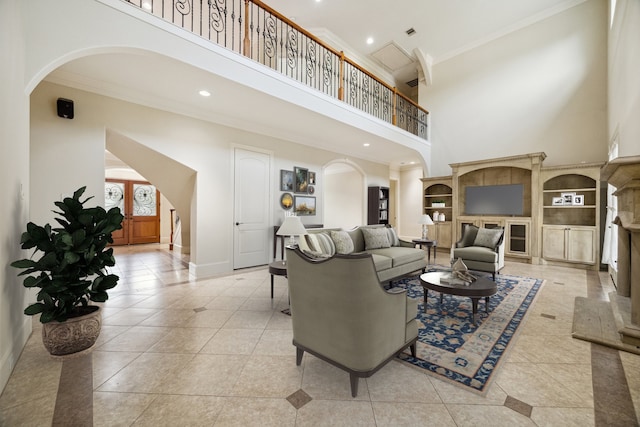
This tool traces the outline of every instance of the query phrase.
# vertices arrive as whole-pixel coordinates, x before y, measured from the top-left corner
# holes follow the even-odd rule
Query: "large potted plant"
[[[122,228],[123,216],[118,208],[111,208],[108,212],[100,206],[87,208],[83,205],[93,197],[79,201],[86,188],[82,187],[61,202],[54,202],[59,210],[53,212],[60,216],[54,219],[62,226],[54,229],[48,224],[42,227],[30,222],[21,238],[21,249],[35,249],[31,257],[13,262],[11,266],[24,270],[19,275],[27,275],[22,284],[28,288],[40,288],[36,301],[24,310],[25,315],[40,315],[44,345],[52,355],[65,355],[85,350],[93,346],[100,332],[101,320],[99,306],[90,305],[88,301],[103,302],[108,299],[107,291],[117,285],[119,277],[108,272],[107,268],[116,265],[112,247],[107,249],[107,245],[113,242],[112,232]]]

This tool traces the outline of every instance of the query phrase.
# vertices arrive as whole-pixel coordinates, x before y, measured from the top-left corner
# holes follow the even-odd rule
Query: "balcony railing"
[[[337,51],[259,0],[122,0],[185,29],[197,35],[252,59],[300,82],[427,140],[427,122],[428,112],[417,104],[345,56],[343,52]]]

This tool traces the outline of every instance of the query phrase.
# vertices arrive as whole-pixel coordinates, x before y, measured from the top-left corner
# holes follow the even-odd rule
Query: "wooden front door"
[[[146,243],[160,243],[160,200],[159,193],[155,187],[148,182],[125,180],[107,179],[105,183],[105,208],[119,207],[124,215],[123,228],[113,233],[114,245],[120,245]]]

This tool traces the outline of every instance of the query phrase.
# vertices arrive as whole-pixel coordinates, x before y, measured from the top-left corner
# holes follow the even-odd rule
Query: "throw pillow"
[[[351,254],[354,250],[354,245],[352,239],[346,231],[330,231],[330,235],[331,239],[335,245],[336,253],[341,254]]]
[[[366,228],[361,228],[363,236],[365,243],[365,250],[368,250],[382,248],[387,248],[391,246],[389,241],[387,229],[385,228]]]
[[[335,246],[331,238],[325,233],[310,233],[306,235],[305,234],[305,238],[310,250],[314,252],[317,252],[332,256],[335,254]]]
[[[473,246],[481,246],[493,249],[495,248],[503,233],[503,229],[499,228],[493,229],[481,228],[478,230]]]
[[[473,225],[467,224],[463,231],[463,236],[461,240],[461,247],[466,247],[474,245],[475,240],[479,229],[477,226]]]
[[[385,230],[387,230],[390,246],[399,246],[399,239],[395,230],[393,227],[389,227]]]

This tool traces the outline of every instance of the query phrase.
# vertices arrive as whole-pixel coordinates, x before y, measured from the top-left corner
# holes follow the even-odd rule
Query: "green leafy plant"
[[[28,288],[39,287],[37,302],[28,306],[23,312],[27,315],[35,315],[41,313],[40,322],[45,323],[55,320],[60,322],[86,313],[89,300],[96,302],[105,302],[108,298],[107,290],[116,286],[119,278],[116,274],[108,274],[107,268],[116,265],[112,247],[107,250],[106,245],[113,242],[112,232],[122,228],[123,215],[118,207],[112,208],[107,212],[103,207],[84,208],[84,204],[93,197],[79,201],[86,188],[82,187],[61,202],[54,202],[61,211],[52,211],[61,217],[54,218],[62,227],[53,229],[49,224],[39,226],[30,221],[27,225],[27,231],[21,235],[21,249],[35,249],[30,259],[22,259],[11,263],[12,267],[24,269],[18,276],[31,275],[24,279],[23,285]],[[33,259],[40,251],[43,255],[37,260]]]

